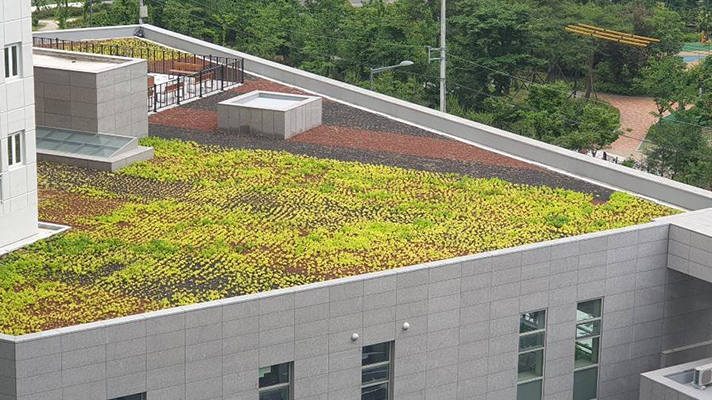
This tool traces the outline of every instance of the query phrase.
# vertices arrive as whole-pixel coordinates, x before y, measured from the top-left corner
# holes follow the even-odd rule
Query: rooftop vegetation
[[[501,180],[472,179],[468,177],[316,158],[266,150],[230,150],[174,140],[151,138],[142,141],[156,150],[155,160],[133,165],[113,174],[55,165],[40,164],[40,218],[74,226],[71,231],[0,258],[0,333],[21,334],[147,311],[381,270],[647,222],[656,217],[671,214],[675,210],[623,193],[615,193],[606,204],[594,204],[590,195],[558,189],[511,184]]]

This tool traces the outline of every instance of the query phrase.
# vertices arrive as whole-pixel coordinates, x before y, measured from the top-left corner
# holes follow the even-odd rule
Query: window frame
[[[602,340],[603,332],[604,300],[603,296],[591,299],[576,302],[576,316],[574,328],[574,378],[577,372],[589,370],[593,369],[597,369],[596,376],[596,398],[599,398],[600,388],[600,373]],[[576,367],[576,347],[579,341],[590,340],[598,339],[598,345],[596,357],[596,363],[580,367]],[[580,304],[591,302],[594,302],[599,300],[600,304],[600,311],[598,317],[589,318],[578,320],[578,308]],[[599,322],[598,333],[580,337],[578,337],[579,325],[591,323],[594,322]],[[573,388],[572,399],[575,392],[575,385]]]
[[[22,47],[20,43],[12,43],[4,46],[3,55],[3,63],[5,71],[5,80],[9,81],[21,78],[22,72],[22,58],[21,49]]]
[[[394,397],[394,365],[395,345],[395,341],[391,341],[387,342],[383,342],[370,344],[371,345],[362,346],[361,351],[362,356],[365,348],[382,344],[387,344],[388,352],[388,360],[370,364],[361,365],[361,375],[362,377],[360,387],[360,399],[363,399],[363,389],[378,386],[387,383],[388,385],[388,392],[387,399],[392,400]],[[388,364],[388,375],[387,379],[373,382],[363,383],[363,374],[365,370],[383,366]]]
[[[289,400],[294,400],[294,361],[288,362],[275,364],[265,367],[261,367],[257,370],[259,375],[259,369],[265,368],[269,368],[286,364],[288,367],[288,382],[275,384],[270,386],[262,387],[259,386],[259,376],[258,379],[258,394],[257,398],[260,398],[261,393],[272,390],[277,389],[288,388],[289,392]]]
[[[147,396],[147,393],[145,392],[141,392],[143,393],[138,393],[130,395],[122,396],[110,400],[123,400],[131,397],[135,397],[138,396],[138,399],[136,400],[146,400]]]
[[[517,345],[517,368],[516,385],[518,390],[520,385],[523,385],[538,381],[541,381],[541,386],[540,399],[544,400],[544,383],[546,362],[547,332],[549,314],[547,308],[538,309],[519,313],[518,327],[519,326]],[[539,351],[542,351],[541,364],[541,376],[519,381],[519,359],[522,354],[535,353]],[[544,312],[544,321],[543,328],[523,333],[521,331],[521,321],[523,316],[527,314],[539,313]],[[521,339],[524,337],[538,335],[543,334],[542,346],[528,348],[524,350],[521,349]]]
[[[7,155],[6,164],[9,170],[21,167],[25,164],[26,157],[25,156],[25,135],[24,131],[20,131],[12,133],[7,136]],[[19,140],[19,149],[18,151],[17,144]],[[19,162],[17,160],[19,154]]]

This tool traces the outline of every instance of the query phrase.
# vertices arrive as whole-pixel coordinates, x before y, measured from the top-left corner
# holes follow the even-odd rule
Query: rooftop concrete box
[[[707,400],[712,399],[712,390],[701,389],[692,384],[695,368],[712,363],[712,357],[691,362],[644,373],[641,375],[640,386],[640,400],[657,399],[701,400]]]
[[[36,114],[38,125],[88,132],[117,134],[125,136],[142,137],[148,135],[148,112],[144,101],[133,101],[139,96],[145,100],[147,87],[147,65],[145,60],[35,48],[33,54],[35,77]]]
[[[255,133],[287,139],[297,134],[321,125],[322,121],[322,97],[298,95],[264,91],[254,91],[225,101],[218,104],[218,124],[220,129],[245,133]]]

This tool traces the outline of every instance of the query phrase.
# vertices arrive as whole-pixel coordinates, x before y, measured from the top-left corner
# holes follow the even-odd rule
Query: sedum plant
[[[504,181],[317,158],[267,150],[235,150],[175,140],[148,138],[142,144],[156,148],[153,161],[138,163],[112,174],[65,166],[40,164],[40,218],[73,226],[71,231],[0,258],[0,332],[19,334],[148,311],[382,270],[648,222],[655,218],[676,212],[670,208],[623,193],[614,193],[606,204],[594,204],[591,195],[566,190],[513,184]]]

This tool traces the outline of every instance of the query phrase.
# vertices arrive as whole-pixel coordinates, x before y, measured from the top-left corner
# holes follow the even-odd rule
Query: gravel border
[[[567,189],[592,194],[596,201],[607,201],[614,191],[573,177],[546,170],[541,171],[521,168],[500,166],[477,163],[419,157],[401,154],[351,149],[318,145],[293,141],[288,141],[261,136],[233,133],[200,131],[159,125],[150,125],[149,130],[150,135],[168,139],[177,139],[191,141],[207,145],[213,145],[238,149],[260,149],[282,151],[315,157],[399,167],[425,171],[462,174],[477,178],[497,178],[514,183]]]

